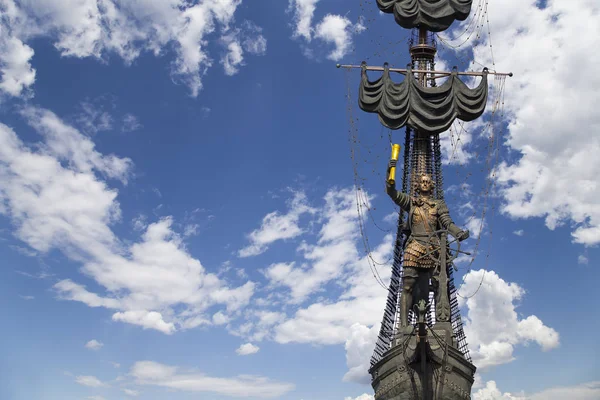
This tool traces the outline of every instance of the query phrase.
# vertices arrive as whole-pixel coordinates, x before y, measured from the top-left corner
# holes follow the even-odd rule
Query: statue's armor
[[[411,200],[412,206],[409,213],[409,224],[411,235],[406,245],[404,252],[404,267],[429,268],[434,268],[437,255],[434,249],[439,247],[437,235],[432,235],[438,228],[439,207],[436,201],[431,199],[413,198]]]
[[[429,197],[412,197],[404,193],[395,190],[392,186],[387,186],[388,193],[392,198],[403,210],[408,211],[408,226],[410,233],[404,251],[404,267],[408,271],[412,268],[421,268],[428,269],[436,267],[436,261],[439,257],[438,252],[432,249],[440,249],[439,236],[435,232],[440,229],[446,229],[455,237],[462,231],[455,225],[450,217],[448,208],[444,200],[436,200]]]

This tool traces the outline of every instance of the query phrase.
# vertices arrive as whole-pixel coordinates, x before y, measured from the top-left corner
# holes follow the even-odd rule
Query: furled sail
[[[386,13],[393,13],[398,24],[404,28],[409,29],[417,27],[423,28],[433,32],[439,32],[448,29],[455,20],[461,21],[466,19],[470,13],[472,4],[472,0],[376,0],[380,10]]]
[[[413,74],[409,66],[405,79],[400,83],[394,83],[390,77],[389,65],[385,65],[383,75],[377,81],[369,81],[365,62],[362,66],[362,77],[359,92],[359,105],[362,110],[372,113],[377,113],[382,124],[391,129],[398,129],[406,125],[417,130],[434,134],[440,133],[448,129],[456,118],[465,121],[471,121],[481,116],[485,109],[488,94],[487,69],[485,69],[480,84],[472,90],[460,79],[456,70],[452,72],[445,83],[438,87],[422,87]]]

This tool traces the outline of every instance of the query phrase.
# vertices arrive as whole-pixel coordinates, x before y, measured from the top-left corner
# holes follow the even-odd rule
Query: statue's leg
[[[413,303],[413,291],[418,275],[416,269],[412,267],[405,267],[404,270],[402,281],[401,310],[401,318],[400,322],[402,327],[408,326],[408,315]]]

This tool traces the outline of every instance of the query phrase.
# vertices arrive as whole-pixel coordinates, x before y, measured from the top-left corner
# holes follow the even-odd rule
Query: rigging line
[[[495,97],[493,101],[492,114],[490,121],[487,126],[492,132],[490,138],[491,142],[488,148],[488,155],[486,163],[489,166],[492,156],[494,148],[494,140],[497,140],[496,149],[499,145],[499,136],[494,134],[494,117],[498,109],[499,99],[504,91],[504,87],[505,79],[499,79],[494,81],[494,95]],[[488,184],[487,188],[482,188],[482,192],[485,189],[483,196],[478,196],[483,198],[483,207],[479,225],[479,232],[473,253],[474,254],[467,268],[469,272],[479,252],[479,247],[481,243],[484,223],[487,212],[487,203],[490,192],[489,179],[487,179]],[[474,210],[470,218],[468,219],[467,224],[475,218],[476,210],[479,207],[473,207]],[[497,165],[498,159],[498,152],[496,152],[496,160],[495,164]],[[489,259],[489,246],[487,255],[485,260]],[[488,172],[492,173],[492,168],[488,168]],[[499,81],[501,85],[497,85]]]
[[[486,12],[486,17],[488,30],[488,34],[489,44],[492,61],[492,63],[494,67],[496,66],[494,56],[492,41],[491,31],[489,17],[489,13]],[[486,10],[488,1],[486,0]]]
[[[484,19],[487,13],[487,0],[486,3],[486,7],[482,9],[481,0],[478,5],[477,10],[473,15],[465,31],[459,35],[451,39],[450,38],[446,39],[437,34],[436,35],[442,40],[450,47],[456,49],[461,47],[470,40],[471,37],[476,33],[476,38],[479,38],[483,27]],[[467,37],[462,42],[458,44],[454,44],[450,43],[450,40],[458,40],[468,32],[469,33]]]
[[[479,0],[475,13],[471,14],[470,19],[467,23],[467,28],[459,35],[453,38],[454,40],[458,39],[467,33],[472,27],[475,23],[476,19],[478,19],[480,14],[482,10],[481,4],[482,0]]]
[[[355,151],[352,145],[353,141],[353,135],[356,135],[356,127],[354,124],[354,120],[352,112],[351,97],[351,91],[349,81],[349,73],[346,74],[348,108],[347,109],[350,122],[350,127],[349,131],[350,135],[350,141],[351,153],[355,175],[355,194],[360,232],[363,240],[363,244],[368,255],[370,251],[368,240],[365,240],[365,231],[363,223],[363,214],[362,216],[359,197],[360,185],[356,180],[357,176],[357,168],[355,156]],[[378,284],[384,289],[389,291],[389,287],[387,287],[380,276],[376,266],[372,266],[367,256],[367,261],[374,277]]]
[[[469,299],[477,295],[483,284],[489,263],[489,254],[491,253],[493,229],[492,229],[495,211],[496,207],[492,207],[492,217],[490,221],[490,238],[489,242],[488,253],[483,270],[482,277],[477,288],[471,295],[467,296],[462,296],[457,290],[456,295],[464,299]],[[500,139],[499,135],[497,135],[496,142],[496,160],[494,169],[496,170],[499,159]],[[500,81],[500,91],[503,99],[505,88],[505,79]],[[495,171],[494,171],[491,178],[492,182],[495,188],[496,182],[495,175]]]
[[[386,234],[391,232],[391,230],[382,228],[377,222],[372,212],[372,208],[368,202],[363,200],[362,204],[367,208],[367,214],[369,218],[375,227]],[[364,185],[360,184],[364,179],[366,182],[366,178],[362,178],[360,174],[358,164],[357,157],[352,157],[353,161],[354,168],[355,174],[355,182],[358,187],[364,189]],[[355,134],[351,143],[362,143]],[[366,148],[369,154],[372,154],[371,149],[365,145],[361,145]],[[375,171],[375,167],[373,167],[373,172]],[[383,125],[382,130],[383,132]],[[376,157],[379,158],[379,156]]]

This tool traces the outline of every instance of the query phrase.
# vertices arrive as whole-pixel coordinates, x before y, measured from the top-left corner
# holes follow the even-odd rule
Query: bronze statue
[[[426,281],[427,288],[429,279],[431,279],[437,305],[439,296],[439,286],[440,262],[439,252],[442,246],[440,236],[446,231],[459,241],[463,241],[469,237],[469,231],[460,229],[451,219],[448,208],[444,200],[437,200],[432,197],[434,186],[431,176],[425,174],[419,174],[414,181],[417,196],[412,197],[408,194],[395,190],[395,179],[387,179],[386,184],[387,193],[397,205],[408,214],[406,229],[409,233],[404,246],[404,266],[402,284],[402,292],[400,308],[401,318],[401,328],[408,327],[408,313],[412,306],[413,298],[413,290],[419,278]],[[387,177],[394,175],[397,161],[393,156],[389,163]]]

